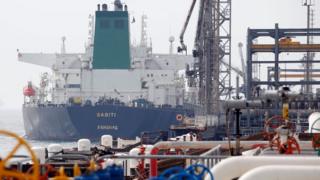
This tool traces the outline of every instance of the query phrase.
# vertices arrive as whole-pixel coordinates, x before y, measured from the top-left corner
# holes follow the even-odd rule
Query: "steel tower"
[[[223,97],[230,98],[231,88],[231,0],[200,0],[200,9],[198,19],[197,31],[195,41],[195,49],[192,54],[196,57],[194,68],[194,78],[198,80],[192,82],[198,82],[194,85],[199,88],[199,102],[204,108],[204,113],[208,115],[219,115],[220,109],[220,99]]]

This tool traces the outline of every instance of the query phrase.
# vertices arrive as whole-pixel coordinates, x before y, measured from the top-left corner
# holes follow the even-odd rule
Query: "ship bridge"
[[[32,64],[41,66],[55,69],[57,68],[76,69],[80,69],[81,65],[81,58],[86,54],[80,53],[61,54],[57,53],[22,53],[18,52],[18,61],[19,61]]]

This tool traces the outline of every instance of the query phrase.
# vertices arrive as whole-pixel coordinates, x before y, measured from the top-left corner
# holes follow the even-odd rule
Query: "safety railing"
[[[152,159],[165,160],[174,160],[172,159],[179,160],[185,160],[186,164],[185,162],[186,167],[193,164],[199,164],[203,165],[209,169],[210,169],[219,162],[230,156],[226,156],[220,155],[221,147],[219,146],[212,149],[207,152],[200,155],[105,155],[98,158],[97,161],[109,159],[116,160],[123,160],[123,167],[124,169],[128,168],[127,163],[128,165],[128,160],[148,160]]]
[[[202,159],[199,159],[193,160],[192,159],[191,164],[201,164],[205,166],[210,169],[215,165],[221,161],[223,159],[219,158],[206,158]],[[221,155],[221,145],[219,145],[200,155],[200,157],[224,157],[222,156]]]

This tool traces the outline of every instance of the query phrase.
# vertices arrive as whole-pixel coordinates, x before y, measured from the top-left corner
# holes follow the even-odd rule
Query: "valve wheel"
[[[193,175],[198,179],[203,179],[207,172],[209,174],[210,178],[211,179],[213,180],[214,179],[212,174],[210,170],[211,169],[209,169],[205,166],[201,164],[195,164],[188,167],[186,171]]]
[[[273,140],[272,140],[270,145],[271,147],[275,146],[281,155],[282,154],[293,154],[295,150],[296,151],[297,151],[299,155],[301,152],[301,151],[300,147],[298,143],[294,137],[288,137],[288,139],[287,144],[281,144],[280,141],[279,137],[277,138]]]
[[[269,140],[269,145],[271,148],[276,147],[280,154],[293,154],[294,151],[297,151],[300,155],[301,151],[300,147],[297,141],[292,135],[288,136],[288,139],[286,144],[281,144],[280,139],[280,137],[277,137],[276,134],[275,129],[276,129],[282,125],[286,125],[293,133],[295,129],[295,128],[293,124],[289,122],[286,122],[284,118],[281,116],[273,116],[265,121],[265,128],[264,137]],[[273,123],[276,119],[278,122],[279,123]]]
[[[19,179],[38,180],[39,178],[39,163],[34,153],[31,148],[25,140],[17,135],[8,131],[0,130],[0,135],[8,136],[13,138],[17,140],[18,144],[14,146],[14,148],[10,151],[6,157],[0,159],[0,179],[4,178],[5,177],[10,177]],[[6,164],[15,154],[21,147],[25,147],[30,156],[33,163],[33,171],[30,173],[26,173],[17,171],[13,171],[6,169]]]

